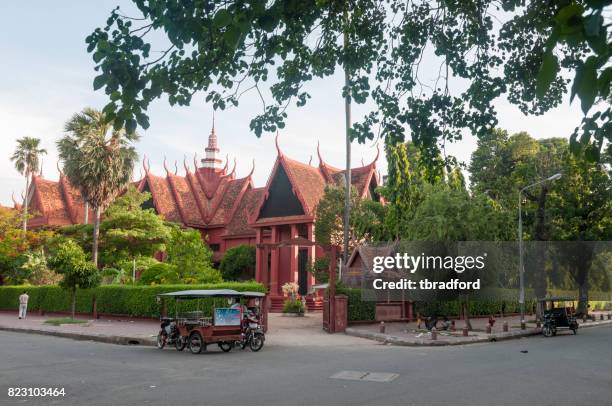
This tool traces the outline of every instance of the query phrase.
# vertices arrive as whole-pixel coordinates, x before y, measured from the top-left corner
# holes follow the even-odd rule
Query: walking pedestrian
[[[27,311],[27,308],[29,297],[26,291],[22,291],[24,292],[19,296],[19,319],[25,319]]]

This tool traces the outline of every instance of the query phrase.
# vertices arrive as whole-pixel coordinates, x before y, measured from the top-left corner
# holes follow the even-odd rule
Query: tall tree
[[[101,212],[106,208],[121,191],[125,189],[131,178],[137,154],[131,143],[139,138],[135,132],[128,132],[123,127],[114,128],[112,123],[105,113],[87,107],[80,113],[75,114],[65,125],[66,134],[57,143],[60,158],[64,164],[63,169],[71,184],[79,189],[84,199],[92,208],[95,214],[92,254],[93,261],[97,266],[98,258],[98,244]]]
[[[579,300],[578,313],[587,313],[589,282],[590,276],[599,247],[596,241],[602,241],[606,242],[612,240],[612,173],[609,163],[593,163],[581,157],[568,156],[563,166],[563,177],[559,182],[559,186],[551,203],[552,221],[551,233],[555,240],[564,241],[558,244],[557,253],[567,267],[579,290]]]
[[[138,124],[145,128],[149,125],[146,110],[151,102],[165,94],[171,104],[188,105],[196,92],[201,91],[216,108],[238,105],[240,97],[249,89],[262,98],[262,112],[251,121],[250,127],[257,135],[284,127],[287,107],[293,100],[301,107],[311,98],[304,86],[313,80],[333,75],[339,66],[347,73],[341,96],[360,105],[370,100],[375,108],[351,128],[351,137],[362,142],[375,136],[373,126],[380,125],[380,134],[396,143],[410,136],[427,158],[435,158],[444,142],[460,139],[464,128],[481,137],[497,124],[495,101],[502,94],[526,114],[541,114],[559,105],[570,90],[564,75],[575,73],[570,93],[579,97],[584,114],[591,114],[594,102],[608,100],[611,76],[608,26],[602,13],[609,1],[571,0],[554,2],[507,0],[424,1],[406,2],[402,0],[286,1],[251,2],[215,0],[177,3],[172,0],[134,0],[139,15],[125,16],[119,8],[112,11],[104,28],[97,28],[86,40],[98,73],[93,82],[94,89],[104,89],[110,100],[104,110],[119,128],[124,125],[132,132]],[[590,116],[575,143],[595,140],[590,155],[596,160],[606,138],[610,140],[610,108]],[[427,55],[433,55],[427,66],[440,66],[436,74],[422,67]],[[162,36],[168,46],[155,53],[151,50]],[[468,85],[458,90],[449,85],[458,80]],[[261,86],[270,80],[270,95]]]
[[[29,189],[31,176],[40,170],[40,161],[39,159],[40,155],[48,153],[45,149],[40,148],[40,139],[31,137],[24,137],[17,140],[17,147],[12,156],[11,157],[11,161],[13,161],[18,172],[25,177],[26,183],[23,206],[23,215],[22,226],[24,233],[27,229],[27,225],[29,198]]]

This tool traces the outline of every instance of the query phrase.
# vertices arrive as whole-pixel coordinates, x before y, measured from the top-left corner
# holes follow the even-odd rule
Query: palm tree
[[[93,243],[92,256],[93,261],[97,266],[100,217],[101,213],[127,185],[131,178],[137,156],[136,150],[130,143],[138,139],[138,134],[126,132],[124,128],[115,129],[112,123],[103,112],[90,108],[86,108],[80,113],[75,114],[65,125],[65,135],[57,143],[60,158],[63,162],[64,172],[71,184],[79,189],[83,198],[92,208],[95,214],[93,236]]]
[[[26,177],[26,188],[23,207],[23,232],[27,231],[28,203],[29,205],[28,197],[31,175],[39,171],[40,163],[39,156],[48,152],[44,149],[40,148],[40,139],[31,137],[24,137],[17,140],[17,147],[10,160],[15,163],[15,167],[20,174]]]

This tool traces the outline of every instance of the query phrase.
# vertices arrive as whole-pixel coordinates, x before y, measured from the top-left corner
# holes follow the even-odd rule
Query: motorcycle
[[[265,340],[265,335],[262,327],[258,320],[255,316],[251,315],[245,315],[243,322],[243,330],[242,337],[241,341],[237,342],[236,344],[239,348],[244,349],[248,346],[254,352],[260,351],[264,344]]]
[[[162,350],[166,345],[170,345],[174,344],[176,349],[181,352],[185,347],[187,343],[181,336],[175,322],[170,319],[166,318],[161,321],[160,330],[157,336],[156,341],[157,347]]]

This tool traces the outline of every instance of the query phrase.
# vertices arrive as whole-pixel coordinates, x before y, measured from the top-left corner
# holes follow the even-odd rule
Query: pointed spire
[[[170,172],[167,165],[167,160],[165,155],[164,154],[163,166],[168,176],[170,173]]]
[[[194,153],[194,159],[193,157],[194,163],[194,171],[196,171],[197,173],[198,168],[197,153],[198,152]]]
[[[186,174],[186,175],[190,173],[189,167],[187,163],[187,156],[188,155],[184,154],[184,158],[183,163]]]
[[[319,161],[319,163],[321,166],[325,166],[326,165],[321,155],[320,148],[320,143],[321,142],[317,141],[317,153]]]
[[[252,162],[252,167],[250,172],[247,176],[247,178],[249,178],[253,175],[255,168],[255,159],[253,159]]]
[[[278,140],[279,138],[279,131],[277,130],[275,138],[275,143],[277,151],[279,157],[282,157],[283,155],[283,154],[280,148]]]
[[[149,170],[149,166],[147,164],[147,159],[146,152],[143,156],[143,162],[142,160],[143,168],[146,176],[147,175],[148,175]]]
[[[178,175],[178,165],[177,160],[175,160],[174,165],[175,169],[174,174],[177,175]]]

